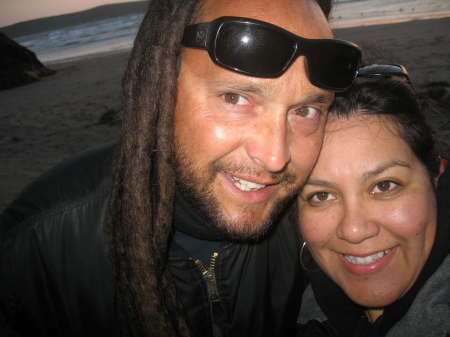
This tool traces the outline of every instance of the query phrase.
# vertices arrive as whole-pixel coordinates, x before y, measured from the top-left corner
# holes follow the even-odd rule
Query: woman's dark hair
[[[168,245],[172,229],[172,216],[175,192],[174,154],[173,143],[173,117],[177,95],[177,80],[182,50],[181,41],[184,29],[189,24],[200,22],[201,0],[151,0],[135,41],[123,81],[124,113],[120,138],[113,158],[112,179],[107,221],[109,236],[109,248],[114,277],[116,309],[122,336],[190,336],[191,332],[186,321],[186,314],[176,293],[176,289],[167,264]],[[327,17],[331,9],[332,0],[317,0]]]
[[[426,120],[426,115],[429,109],[432,109],[432,104],[423,96],[416,92],[406,77],[394,76],[379,76],[363,76],[357,77],[351,89],[344,93],[337,95],[329,111],[329,120],[338,119],[344,119],[361,115],[379,115],[392,121],[401,138],[405,140],[413,152],[426,168],[430,178],[438,177],[440,161],[435,148],[435,141],[433,133]]]

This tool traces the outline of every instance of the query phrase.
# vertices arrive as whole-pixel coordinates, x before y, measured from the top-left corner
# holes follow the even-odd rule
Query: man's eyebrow
[[[259,94],[270,95],[274,93],[275,91],[271,86],[264,83],[251,83],[230,79],[225,80],[219,79],[215,79],[208,81],[208,82],[211,87],[223,88],[223,90],[237,91],[253,93]]]
[[[213,87],[220,88],[223,90],[237,91],[241,92],[258,94],[266,96],[270,96],[276,94],[276,91],[273,86],[265,83],[252,83],[244,82],[232,79],[223,80],[221,79],[215,79],[208,81],[209,87]],[[312,93],[302,98],[300,104],[310,104],[315,103],[320,104],[324,104],[326,103],[331,104],[334,98],[333,95],[320,94],[316,93]]]
[[[333,102],[334,98],[335,97],[331,95],[319,94],[311,94],[302,99],[302,100],[306,102],[313,103],[318,103],[322,104],[326,103],[330,104]]]
[[[361,180],[365,181],[380,174],[384,172],[390,168],[398,166],[403,167],[410,168],[409,164],[403,161],[392,160],[379,166],[374,169],[364,173]]]

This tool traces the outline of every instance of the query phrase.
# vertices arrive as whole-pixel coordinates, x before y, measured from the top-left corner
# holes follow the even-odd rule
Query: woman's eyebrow
[[[399,166],[402,167],[410,168],[410,165],[405,162],[393,160],[386,163],[380,165],[374,169],[364,173],[361,179],[363,181],[365,181],[380,174],[384,172],[390,168]],[[309,178],[304,186],[310,185],[308,186],[321,187],[325,187],[329,188],[336,187],[336,184],[326,180],[320,179],[313,179]]]
[[[319,179],[308,179],[305,185],[306,186],[308,185],[316,187],[335,187],[335,184],[331,182],[325,180]]]
[[[364,173],[361,180],[365,181],[378,175],[384,172],[390,168],[399,166],[402,167],[410,168],[409,164],[403,161],[402,161],[393,160],[378,166],[374,169]]]

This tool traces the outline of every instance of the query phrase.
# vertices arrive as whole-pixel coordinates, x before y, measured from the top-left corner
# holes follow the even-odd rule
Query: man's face
[[[175,142],[177,186],[199,212],[213,227],[235,239],[254,238],[266,231],[279,211],[301,188],[315,163],[321,146],[327,110],[333,98],[333,94],[313,86],[307,78],[304,57],[299,57],[281,77],[274,79],[263,79],[238,74],[215,65],[210,59],[206,50],[187,48],[183,53],[180,75],[178,81],[178,96],[175,115]],[[223,2],[208,0],[202,6],[202,22],[207,22],[221,16],[243,16],[270,22],[301,36],[309,38],[331,38],[331,33],[327,21],[315,1],[234,0]]]

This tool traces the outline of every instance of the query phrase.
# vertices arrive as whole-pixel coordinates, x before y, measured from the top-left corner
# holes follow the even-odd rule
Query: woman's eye
[[[310,203],[320,203],[335,199],[334,195],[328,192],[318,192],[314,194],[309,198]]]
[[[393,189],[399,185],[391,181],[382,181],[378,183],[377,183],[371,193],[373,194],[378,193],[384,193],[389,191]]]
[[[223,95],[225,101],[228,103],[236,105],[240,105],[245,104],[246,100],[247,99],[243,96],[239,94],[235,93],[227,93]]]
[[[319,115],[320,114],[320,110],[316,108],[309,106],[301,106],[297,108],[294,111],[295,114],[301,117],[308,118],[313,118]]]

